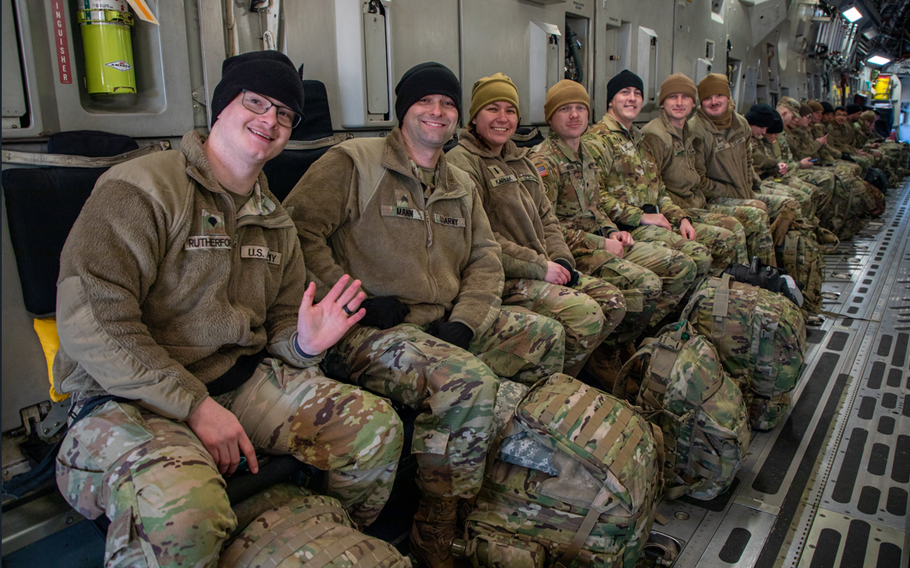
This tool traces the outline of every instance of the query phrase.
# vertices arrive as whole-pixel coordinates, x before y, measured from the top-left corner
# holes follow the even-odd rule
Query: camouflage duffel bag
[[[331,497],[313,494],[309,490],[286,483],[277,485],[241,503],[234,509],[238,519],[238,529],[246,527],[227,544],[219,559],[218,568],[298,567],[317,568],[321,567],[346,568],[353,566],[368,568],[411,568],[411,562],[387,542],[363,534],[355,529],[353,523],[339,502]]]
[[[702,500],[710,500],[728,489],[742,465],[750,442],[748,418],[741,391],[724,371],[713,345],[704,337],[697,334],[688,322],[683,321],[664,327],[656,338],[644,339],[642,346],[621,369],[613,394],[624,400],[628,381],[632,380],[637,387],[631,401],[650,422],[660,427],[663,433],[663,464],[664,496],[670,500],[685,495]]]
[[[558,373],[535,384],[519,404],[514,417],[502,432],[500,449],[488,470],[474,508],[466,518],[466,553],[475,567],[541,568],[547,566],[580,567],[587,566],[632,568],[637,561],[648,538],[655,512],[655,499],[660,483],[656,446],[650,425],[626,403],[567,376]]]
[[[788,230],[783,244],[776,248],[776,257],[779,266],[783,266],[789,276],[803,284],[801,292],[804,299],[802,308],[811,314],[817,314],[823,310],[821,292],[825,262],[819,246],[816,240],[814,226],[802,225]]]
[[[762,431],[772,429],[784,415],[790,403],[790,393],[796,385],[803,367],[806,339],[805,321],[796,305],[782,295],[747,284],[732,281],[726,273],[722,279],[710,278],[705,281],[684,309],[681,318],[689,320],[695,331],[711,340],[726,371],[741,389],[746,400],[751,428]]]

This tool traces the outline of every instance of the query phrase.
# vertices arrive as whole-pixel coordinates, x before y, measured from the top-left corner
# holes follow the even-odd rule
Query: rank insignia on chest
[[[397,207],[405,208],[409,208],[411,205],[411,195],[407,190],[397,189],[395,190],[396,204]]]
[[[715,138],[716,146],[717,151],[723,151],[731,147],[730,146],[724,139],[720,138]]]
[[[504,172],[499,167],[495,165],[490,165],[492,166],[488,166],[489,171],[496,177],[504,176]]]
[[[548,176],[548,172],[545,164],[541,163],[542,164],[536,164],[536,168],[538,172],[538,174],[542,177]]]
[[[201,219],[202,235],[226,235],[226,232],[223,213],[215,211],[216,212],[210,212],[204,209],[201,212]]]

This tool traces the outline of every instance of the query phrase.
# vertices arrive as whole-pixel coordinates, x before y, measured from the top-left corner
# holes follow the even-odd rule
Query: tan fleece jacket
[[[317,363],[319,359],[300,359],[293,349],[298,309],[306,283],[306,272],[292,221],[268,190],[265,175],[259,175],[260,194],[254,196],[251,211],[238,217],[233,198],[217,183],[202,149],[203,139],[195,130],[184,135],[180,151],[158,152],[109,169],[98,181],[73,228],[62,251],[57,300],[57,325],[62,345],[54,364],[55,383],[65,392],[77,392],[82,397],[108,393],[129,398],[166,417],[183,421],[207,396],[205,384],[227,371],[241,355],[253,354],[267,347],[272,354],[299,368]]]
[[[752,164],[752,155],[750,149],[751,130],[748,123],[744,117],[734,112],[732,127],[723,131],[718,130],[711,121],[707,120],[698,113],[690,119],[688,123],[693,139],[696,159],[695,164],[701,179],[699,186],[707,200],[716,197],[729,197],[743,199],[754,199],[753,184],[755,180]]]
[[[450,313],[448,320],[466,324],[477,336],[485,332],[499,315],[504,277],[499,251],[473,182],[465,172],[449,166],[444,156],[437,162],[435,186],[427,198],[397,126],[387,138],[358,138],[341,143],[313,164],[284,201],[296,224],[309,267],[325,284],[334,284],[345,272],[361,280],[369,296],[396,296],[411,308],[405,321],[421,325],[431,323]]]
[[[692,136],[686,122],[682,130],[672,124],[662,108],[659,117],[649,122],[642,130],[644,140],[660,170],[661,178],[673,202],[684,209],[705,209],[706,199],[699,186],[701,178],[695,166],[695,153]]]
[[[500,155],[494,155],[466,128],[459,132],[459,144],[448,152],[446,157],[449,163],[467,172],[477,185],[493,232],[502,249],[503,264],[506,277],[544,280],[547,270],[547,262],[563,258],[574,267],[574,261],[536,168],[527,157],[529,149],[520,149],[511,141],[507,142]]]

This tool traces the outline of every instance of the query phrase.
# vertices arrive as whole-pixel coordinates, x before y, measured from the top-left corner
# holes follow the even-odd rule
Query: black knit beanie
[[[768,104],[759,104],[751,107],[745,116],[750,125],[767,128],[771,127],[775,115],[779,116]]]
[[[857,113],[862,112],[863,108],[860,106],[855,104],[851,104],[846,107],[846,110],[848,114],[848,115]]]
[[[626,68],[610,80],[607,85],[607,104],[608,106],[616,94],[621,90],[627,87],[635,87],[644,94],[644,88],[642,79],[637,75],[627,69]]]
[[[244,89],[273,98],[285,105],[303,118],[304,91],[301,78],[290,59],[282,53],[272,50],[245,53],[225,59],[222,68],[222,78],[214,90],[211,106],[212,125],[217,120],[218,116],[234,99]]]
[[[835,111],[834,107],[828,102],[824,101],[820,103],[822,105],[823,109],[823,114],[825,114],[834,113]]]
[[[459,80],[449,68],[437,62],[426,62],[417,65],[405,72],[395,89],[396,100],[395,105],[395,112],[400,125],[404,117],[411,106],[426,95],[444,95],[452,99],[461,117],[461,86]]]
[[[772,109],[772,119],[771,123],[767,128],[767,134],[775,134],[783,132],[784,128],[782,118],[777,111]]]

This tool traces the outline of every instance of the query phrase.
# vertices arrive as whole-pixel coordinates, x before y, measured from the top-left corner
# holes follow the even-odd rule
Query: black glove
[[[570,280],[564,285],[568,287],[573,287],[578,282],[579,278],[579,273],[571,267],[571,264],[567,260],[563,259],[560,259],[553,261],[568,270],[570,274]]]
[[[400,301],[396,296],[384,296],[367,299],[361,303],[361,307],[366,310],[366,314],[359,323],[364,326],[375,327],[382,329],[388,329],[403,322],[410,310],[408,306]]]
[[[473,338],[474,334],[468,326],[460,322],[448,322],[439,321],[431,323],[426,332],[440,339],[468,351],[470,342]]]
[[[846,153],[842,153],[841,158],[843,160],[850,162],[855,162],[850,154]]]

